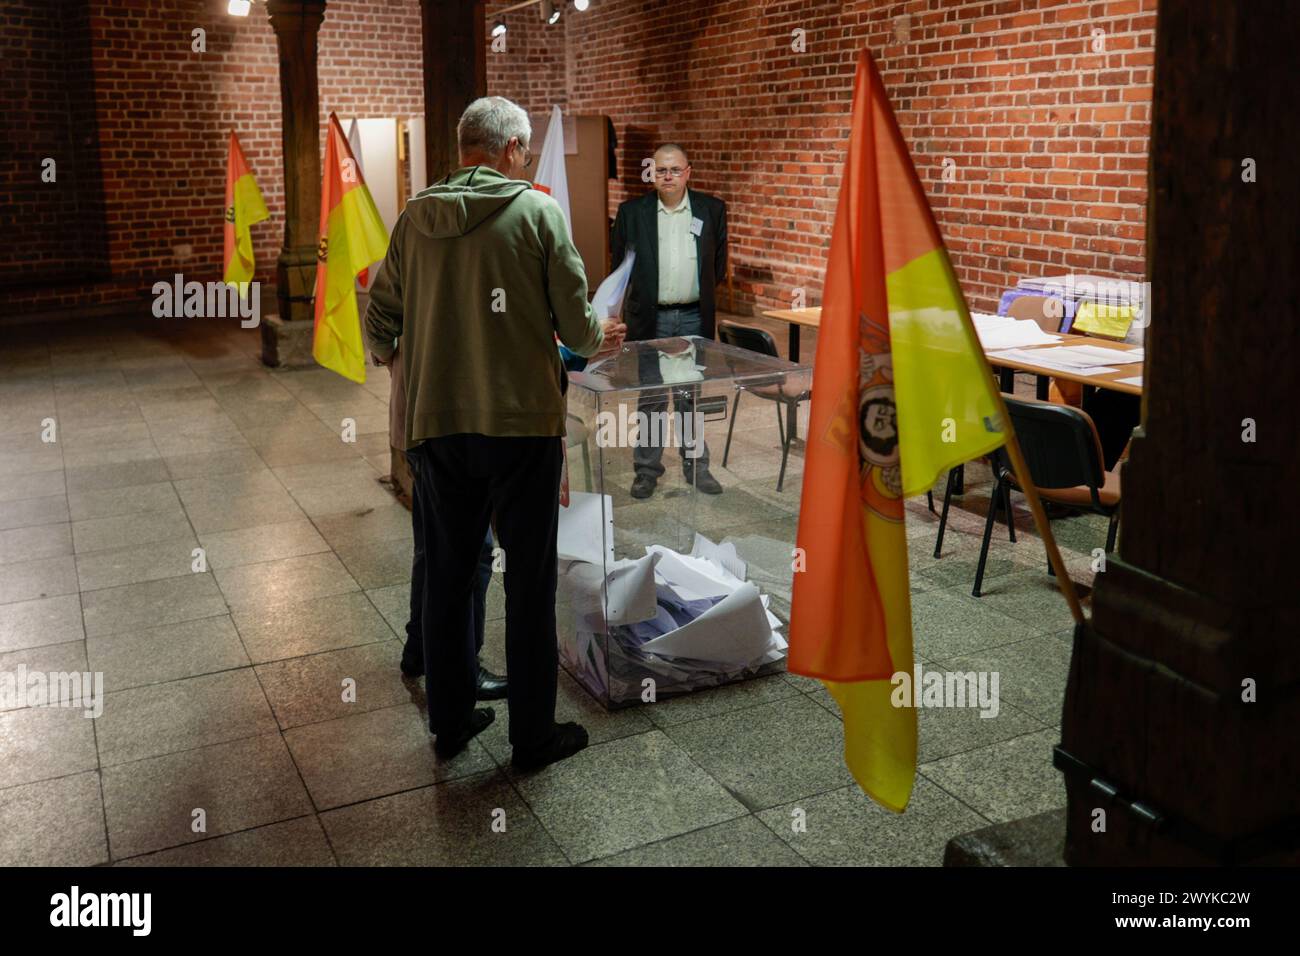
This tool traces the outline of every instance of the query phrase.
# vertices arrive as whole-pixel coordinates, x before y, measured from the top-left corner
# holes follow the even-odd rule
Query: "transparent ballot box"
[[[557,626],[561,660],[571,675],[608,708],[672,695],[783,670],[803,463],[802,436],[807,426],[810,368],[696,336],[626,343],[621,352],[569,377],[566,447],[567,504],[559,508]],[[638,472],[658,477],[651,495],[634,498],[631,488]]]

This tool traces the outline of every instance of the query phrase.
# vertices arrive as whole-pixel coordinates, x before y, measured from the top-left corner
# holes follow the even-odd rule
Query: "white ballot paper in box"
[[[710,609],[682,627],[645,643],[641,650],[658,655],[726,665],[741,665],[755,661],[776,648],[776,644],[757,588],[750,584],[743,584]]]
[[[602,630],[606,623],[611,626],[635,624],[655,618],[658,612],[655,576],[655,566],[660,559],[659,554],[648,554],[639,559],[615,561],[606,575],[601,565],[578,562],[573,563],[564,574],[569,587],[570,599],[574,611],[584,616],[586,630]]]
[[[571,492],[569,506],[559,508],[557,535],[557,556],[560,561],[582,561],[605,567],[614,565],[614,543],[612,501],[611,496],[585,492]]]
[[[741,582],[747,578],[747,566],[745,561],[740,558],[734,543],[726,542],[720,545],[713,542],[696,531],[690,556],[709,560],[723,568]]]
[[[628,287],[635,258],[635,251],[629,249],[621,264],[602,281],[592,300],[592,307],[597,320],[620,316],[625,294]]]
[[[682,600],[694,600],[728,596],[746,583],[707,559],[681,554],[659,545],[651,545],[646,548],[647,552],[660,554],[660,560],[656,568],[656,578],[670,586]]]

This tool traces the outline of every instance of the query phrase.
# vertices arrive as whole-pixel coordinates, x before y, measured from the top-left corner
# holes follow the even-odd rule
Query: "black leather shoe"
[[[633,498],[642,499],[649,498],[653,493],[657,483],[657,479],[653,476],[644,474],[638,474],[635,478],[631,487],[630,493]]]
[[[502,699],[506,698],[508,685],[506,677],[492,673],[480,665],[478,672],[476,697],[479,701]]]
[[[441,759],[448,759],[455,756],[464,750],[471,739],[487,727],[494,721],[495,713],[491,707],[475,709],[471,715],[467,727],[458,734],[451,735],[443,734],[438,734],[434,746],[435,754]]]
[[[686,478],[687,483],[692,485],[701,493],[712,495],[717,495],[723,493],[723,488],[710,472],[704,472],[694,476],[687,475]]]
[[[523,750],[515,747],[512,753],[512,767],[521,770],[535,770],[564,759],[577,753],[588,745],[588,733],[580,724],[570,722],[557,725],[551,738],[544,744],[534,749]]]

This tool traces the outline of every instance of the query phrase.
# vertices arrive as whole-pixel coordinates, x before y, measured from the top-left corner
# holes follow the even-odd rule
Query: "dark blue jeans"
[[[403,657],[408,670],[422,670],[424,659],[422,629],[423,607],[423,586],[426,570],[426,546],[424,530],[426,508],[417,473],[418,457],[407,452],[406,459],[413,475],[412,496],[412,517],[414,542],[409,611]],[[481,653],[485,632],[486,597],[492,573],[493,540],[490,528],[478,554],[473,607],[476,653]]]
[[[678,386],[643,391],[638,401],[638,411],[644,413],[652,423],[654,414],[667,412],[670,392],[674,397],[674,411],[686,419],[694,414],[698,386]],[[698,335],[702,332],[699,306],[690,307],[660,306],[656,314],[655,338]],[[632,451],[636,475],[662,476],[665,470],[662,459],[667,430],[661,425],[651,426]],[[707,444],[698,436],[694,436],[702,447],[698,457],[687,457],[685,443],[678,446],[684,473],[689,482],[697,468],[702,475],[708,472],[709,458]],[[656,355],[642,356],[640,372],[642,384],[661,381]]]

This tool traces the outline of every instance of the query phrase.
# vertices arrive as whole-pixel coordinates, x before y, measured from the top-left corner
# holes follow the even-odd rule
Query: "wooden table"
[[[986,352],[987,361],[1000,370],[1002,392],[1012,392],[1014,385],[1014,374],[1018,371],[1039,375],[1038,396],[1046,399],[1048,376],[1089,386],[1137,395],[1142,394],[1142,386],[1125,383],[1119,380],[1142,376],[1144,363],[1130,363],[1118,366],[1114,372],[1096,375],[1001,358]],[[819,327],[821,310],[817,307],[796,310],[776,310],[762,312],[764,317],[790,323],[790,356],[792,361],[798,361],[798,337],[800,327]],[[1057,343],[1022,347],[1022,352],[1057,346],[1087,345],[1124,351],[1130,351],[1138,346],[1083,335],[1061,334]]]
[[[819,326],[821,310],[819,306],[805,309],[768,311],[761,313],[764,317],[786,322],[790,325],[789,332],[789,360],[793,362],[799,362],[800,342],[800,327],[805,326],[815,328]]]
[[[1135,395],[1142,395],[1142,386],[1125,382],[1120,380],[1143,376],[1144,361],[1113,366],[1116,371],[1095,375],[1085,374],[1086,370],[1070,370],[1001,358],[986,352],[986,357],[991,365],[997,366],[1002,374],[1002,390],[1009,392],[1008,380],[1017,371],[1033,373],[1040,377],[1039,398],[1046,398],[1045,378],[1052,377],[1093,387]],[[1060,342],[1020,348],[1028,354],[1043,348],[1084,345],[1124,352],[1132,351],[1140,346],[1069,333],[1060,335]]]

